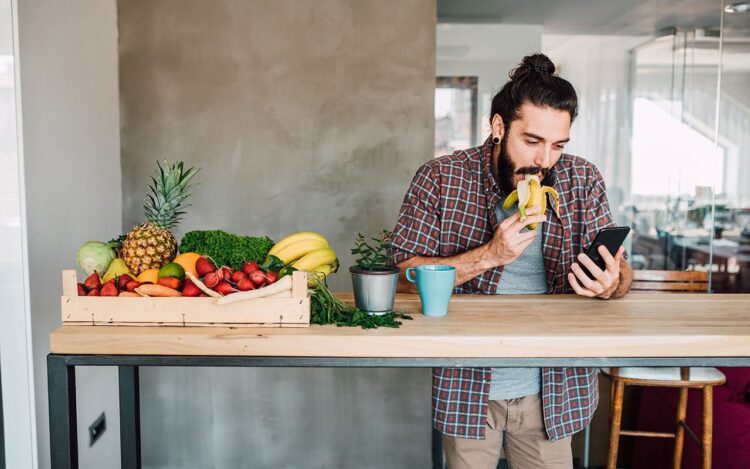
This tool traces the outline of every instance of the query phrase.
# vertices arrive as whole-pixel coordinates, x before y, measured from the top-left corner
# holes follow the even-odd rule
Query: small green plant
[[[382,270],[393,266],[392,257],[390,251],[390,247],[393,236],[392,232],[383,229],[379,238],[371,238],[375,243],[371,246],[362,234],[358,233],[351,253],[356,256],[355,261],[360,269],[367,271]]]

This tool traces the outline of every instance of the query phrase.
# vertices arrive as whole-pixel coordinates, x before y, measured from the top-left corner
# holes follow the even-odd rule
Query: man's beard
[[[529,166],[517,169],[510,156],[507,151],[507,145],[508,135],[507,131],[500,143],[500,150],[497,160],[498,174],[498,183],[502,195],[506,196],[516,189],[515,175],[537,174],[541,173],[541,182],[543,186],[549,174],[549,168],[545,168],[538,166]]]

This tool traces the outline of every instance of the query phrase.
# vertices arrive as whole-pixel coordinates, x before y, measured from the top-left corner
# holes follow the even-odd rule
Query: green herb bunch
[[[351,253],[356,256],[355,261],[360,269],[367,271],[371,271],[388,268],[393,265],[390,248],[393,237],[393,233],[387,230],[383,230],[379,238],[371,238],[376,243],[370,246],[362,234],[358,233]]]
[[[180,253],[195,252],[211,258],[220,266],[228,266],[236,270],[241,269],[244,261],[253,261],[259,263],[263,263],[274,243],[269,237],[256,237],[236,235],[219,230],[199,230],[186,233],[182,239],[179,247]]]
[[[348,304],[335,297],[326,286],[321,278],[312,274],[309,278],[308,290],[311,301],[311,323],[323,325],[328,324],[335,324],[340,327],[360,327],[364,329],[371,329],[381,327],[399,328],[402,323],[398,319],[412,320],[411,316],[397,312],[391,312],[381,315],[371,315]]]

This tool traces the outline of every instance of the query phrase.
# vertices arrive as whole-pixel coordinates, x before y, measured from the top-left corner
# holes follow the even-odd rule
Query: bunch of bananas
[[[506,199],[503,205],[503,210],[508,210],[513,204],[517,202],[521,221],[526,220],[526,209],[532,206],[539,206],[541,210],[540,214],[545,214],[547,205],[546,193],[554,199],[555,203],[554,211],[559,216],[559,197],[556,191],[551,187],[541,185],[539,179],[536,175],[526,175],[524,180],[518,182],[517,187]],[[534,223],[528,225],[529,230],[534,230],[538,224]]]
[[[310,232],[300,232],[288,236],[277,242],[269,252],[268,256],[276,256],[286,265],[290,265],[297,270],[320,274],[324,277],[338,270],[338,260],[336,254],[329,246],[327,239],[318,233]]]

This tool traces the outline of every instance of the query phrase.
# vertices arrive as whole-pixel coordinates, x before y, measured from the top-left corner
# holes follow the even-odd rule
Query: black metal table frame
[[[121,464],[122,469],[141,469],[139,366],[240,367],[324,367],[421,368],[444,367],[592,367],[633,366],[750,366],[750,357],[690,357],[598,358],[376,358],[350,357],[263,357],[241,356],[167,356],[145,355],[83,355],[49,354],[47,360],[51,460],[52,469],[78,469],[75,366],[117,366],[119,370],[119,389]],[[432,458],[433,468],[442,468],[442,442],[439,433],[433,429],[432,444]]]

